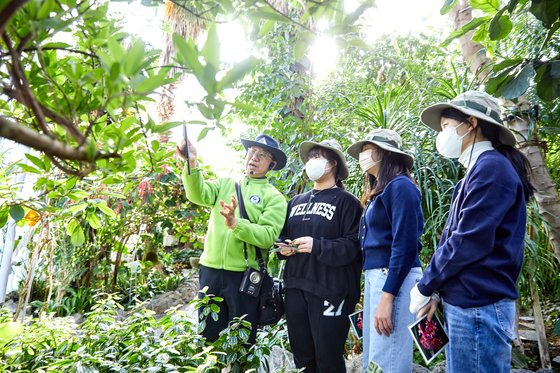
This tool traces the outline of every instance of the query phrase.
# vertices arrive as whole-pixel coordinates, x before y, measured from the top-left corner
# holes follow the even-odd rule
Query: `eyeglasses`
[[[259,160],[259,161],[267,159],[272,159],[272,157],[269,153],[262,151],[258,151],[252,148],[250,148],[247,153],[247,155],[251,158],[253,158],[255,155]]]

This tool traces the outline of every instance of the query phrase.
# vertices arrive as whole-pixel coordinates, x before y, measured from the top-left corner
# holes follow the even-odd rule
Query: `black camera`
[[[239,289],[239,292],[254,297],[258,297],[263,281],[264,277],[261,272],[252,268],[247,268],[244,273]]]

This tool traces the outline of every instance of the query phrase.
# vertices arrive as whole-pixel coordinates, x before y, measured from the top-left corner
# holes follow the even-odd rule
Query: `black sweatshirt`
[[[313,240],[312,253],[299,253],[286,257],[279,254],[279,259],[287,259],[286,267],[284,273],[284,287],[289,288],[295,288],[307,291],[335,303],[349,296],[351,301],[358,301],[360,294],[360,283],[362,256],[359,244],[358,233],[359,225],[362,209],[360,202],[351,194],[340,188],[333,188],[322,190],[314,190],[297,196],[289,201],[286,220],[281,236],[282,239],[294,239],[305,236],[311,236]]]

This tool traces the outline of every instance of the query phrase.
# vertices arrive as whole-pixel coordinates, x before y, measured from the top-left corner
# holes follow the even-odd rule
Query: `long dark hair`
[[[479,118],[477,119],[482,135],[486,138],[491,141],[493,147],[508,159],[514,168],[520,179],[522,184],[526,201],[530,199],[536,190],[531,183],[530,178],[532,173],[529,161],[524,154],[512,146],[503,144],[499,141],[500,131],[497,125],[488,122]],[[470,116],[465,114],[458,110],[453,108],[448,108],[443,110],[441,115],[442,117],[459,121],[466,121]]]
[[[335,176],[336,186],[340,188],[344,189],[344,186],[339,176],[339,173],[343,163],[339,156],[333,151],[329,149],[319,146],[315,146],[311,148],[307,154],[307,162],[315,155],[319,155],[323,157],[329,161],[336,164]]]
[[[399,153],[388,151],[380,147],[376,146],[377,152],[381,157],[381,161],[378,176],[376,177],[368,173],[369,189],[362,195],[361,202],[364,205],[375,197],[383,192],[385,188],[392,180],[398,176],[404,175],[405,176],[412,180],[410,173],[406,165],[408,161],[407,156]]]

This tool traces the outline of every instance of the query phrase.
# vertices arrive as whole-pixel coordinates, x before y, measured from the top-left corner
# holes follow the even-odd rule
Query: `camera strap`
[[[238,202],[240,213],[240,217],[246,219],[250,221],[246,211],[240,185],[237,181],[235,184]],[[255,247],[257,263],[261,272],[266,272],[266,264],[263,259],[262,254],[259,248]],[[247,243],[243,240],[244,248],[244,255],[245,259],[246,267],[249,268],[248,262]]]

